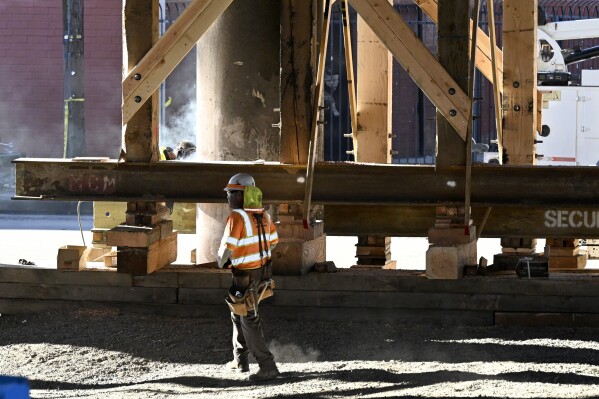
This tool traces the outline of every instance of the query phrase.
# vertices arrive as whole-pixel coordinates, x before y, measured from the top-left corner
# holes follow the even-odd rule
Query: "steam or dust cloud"
[[[269,348],[273,354],[276,362],[281,363],[304,363],[317,361],[321,353],[315,349],[309,347],[304,349],[297,345],[293,344],[283,344],[276,341],[271,341],[269,344]]]

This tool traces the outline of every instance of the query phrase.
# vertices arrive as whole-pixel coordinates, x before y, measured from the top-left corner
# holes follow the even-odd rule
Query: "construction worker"
[[[227,220],[225,230],[218,253],[217,262],[220,268],[232,266],[233,283],[229,291],[231,297],[245,298],[252,288],[271,280],[270,261],[270,251],[278,242],[278,236],[272,218],[262,209],[262,193],[255,185],[254,178],[245,172],[232,176],[225,189],[229,206],[232,210]],[[231,306],[231,317],[233,325],[233,360],[226,364],[228,368],[242,372],[249,372],[249,363],[248,356],[250,351],[259,364],[259,371],[249,377],[250,381],[262,381],[276,378],[279,374],[274,358],[267,345],[262,330],[260,318],[257,311],[259,300],[255,300],[255,309],[247,311],[247,315],[236,314]]]
[[[195,153],[196,149],[196,148],[195,144],[189,141],[183,140],[178,143],[175,149],[176,159],[179,160],[187,158],[191,156]]]
[[[161,146],[159,149],[160,160],[174,160],[178,157],[177,156],[176,152],[174,151],[172,147],[165,146]]]

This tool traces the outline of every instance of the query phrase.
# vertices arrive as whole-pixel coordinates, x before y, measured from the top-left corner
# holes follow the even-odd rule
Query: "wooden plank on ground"
[[[0,314],[27,314],[43,312],[51,310],[98,310],[123,313],[126,312],[156,315],[198,317],[222,317],[223,313],[223,305],[217,305],[204,306],[200,305],[187,305],[158,303],[106,302],[63,300],[45,300],[23,299],[0,299]]]
[[[35,267],[4,266],[0,265],[0,282],[5,283],[24,283],[54,285],[104,286],[109,287],[132,287],[132,279],[130,275],[107,271],[89,271],[85,270],[77,272],[62,272],[55,269],[47,269]]]
[[[493,311],[436,310],[432,309],[424,311],[420,310],[400,309],[347,308],[272,306],[266,301],[260,306],[260,313],[268,320],[274,319],[291,320],[310,320],[345,321],[349,320],[356,321],[379,321],[399,323],[410,323],[458,326],[469,325],[493,325]]]
[[[0,283],[0,298],[11,299],[36,299],[41,300],[45,299],[76,300],[128,302],[161,303],[176,303],[177,299],[177,290],[173,288],[120,287],[90,286],[75,286],[36,284],[18,283]]]
[[[208,272],[186,273],[178,273],[178,278],[179,288],[184,288],[221,289],[227,289],[231,286],[232,280],[230,269],[216,273]]]
[[[417,37],[392,5],[385,1],[371,0],[350,0],[351,4],[391,52],[412,78],[454,128],[459,135],[465,140],[468,120],[469,106],[468,96],[440,64],[437,60]]]
[[[150,275],[142,276],[132,276],[133,282],[133,287],[157,287],[178,288],[178,273],[172,272],[168,273],[154,273]]]
[[[573,313],[533,313],[511,312],[495,312],[495,325],[506,326],[550,326],[573,327],[599,327],[599,314]]]
[[[539,312],[572,312],[599,313],[599,301],[591,301],[587,298],[576,296],[548,296],[480,294],[445,293],[419,293],[332,291],[304,291],[280,290],[267,302],[272,306],[308,307],[403,309],[469,310],[516,311]],[[198,304],[209,305],[222,303],[224,296],[222,290],[198,289],[179,289],[179,303],[186,304]]]

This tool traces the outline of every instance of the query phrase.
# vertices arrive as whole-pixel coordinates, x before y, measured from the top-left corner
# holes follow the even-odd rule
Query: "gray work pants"
[[[265,340],[261,325],[260,315],[255,316],[253,311],[249,311],[247,316],[241,316],[231,313],[231,318],[233,326],[233,336],[232,338],[234,359],[238,362],[247,359],[250,352],[256,359],[259,365],[260,369],[269,370],[276,368],[273,355],[269,350]],[[237,270],[233,270],[233,288],[244,290],[254,281],[261,281],[262,277],[262,273],[260,269],[243,271]]]

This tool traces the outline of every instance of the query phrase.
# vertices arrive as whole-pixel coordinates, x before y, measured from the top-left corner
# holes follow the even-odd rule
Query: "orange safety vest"
[[[242,209],[236,209],[232,211],[227,220],[224,234],[221,245],[232,251],[231,258],[232,266],[238,269],[256,269],[262,267],[262,261],[265,263],[271,256],[270,248],[279,242],[276,228],[269,214],[263,210],[257,211],[246,211]],[[262,241],[263,259],[261,262],[259,247],[258,228],[258,223],[253,214],[262,212],[264,216],[262,221],[269,250],[265,251],[266,244]],[[265,240],[262,236],[260,239]]]

